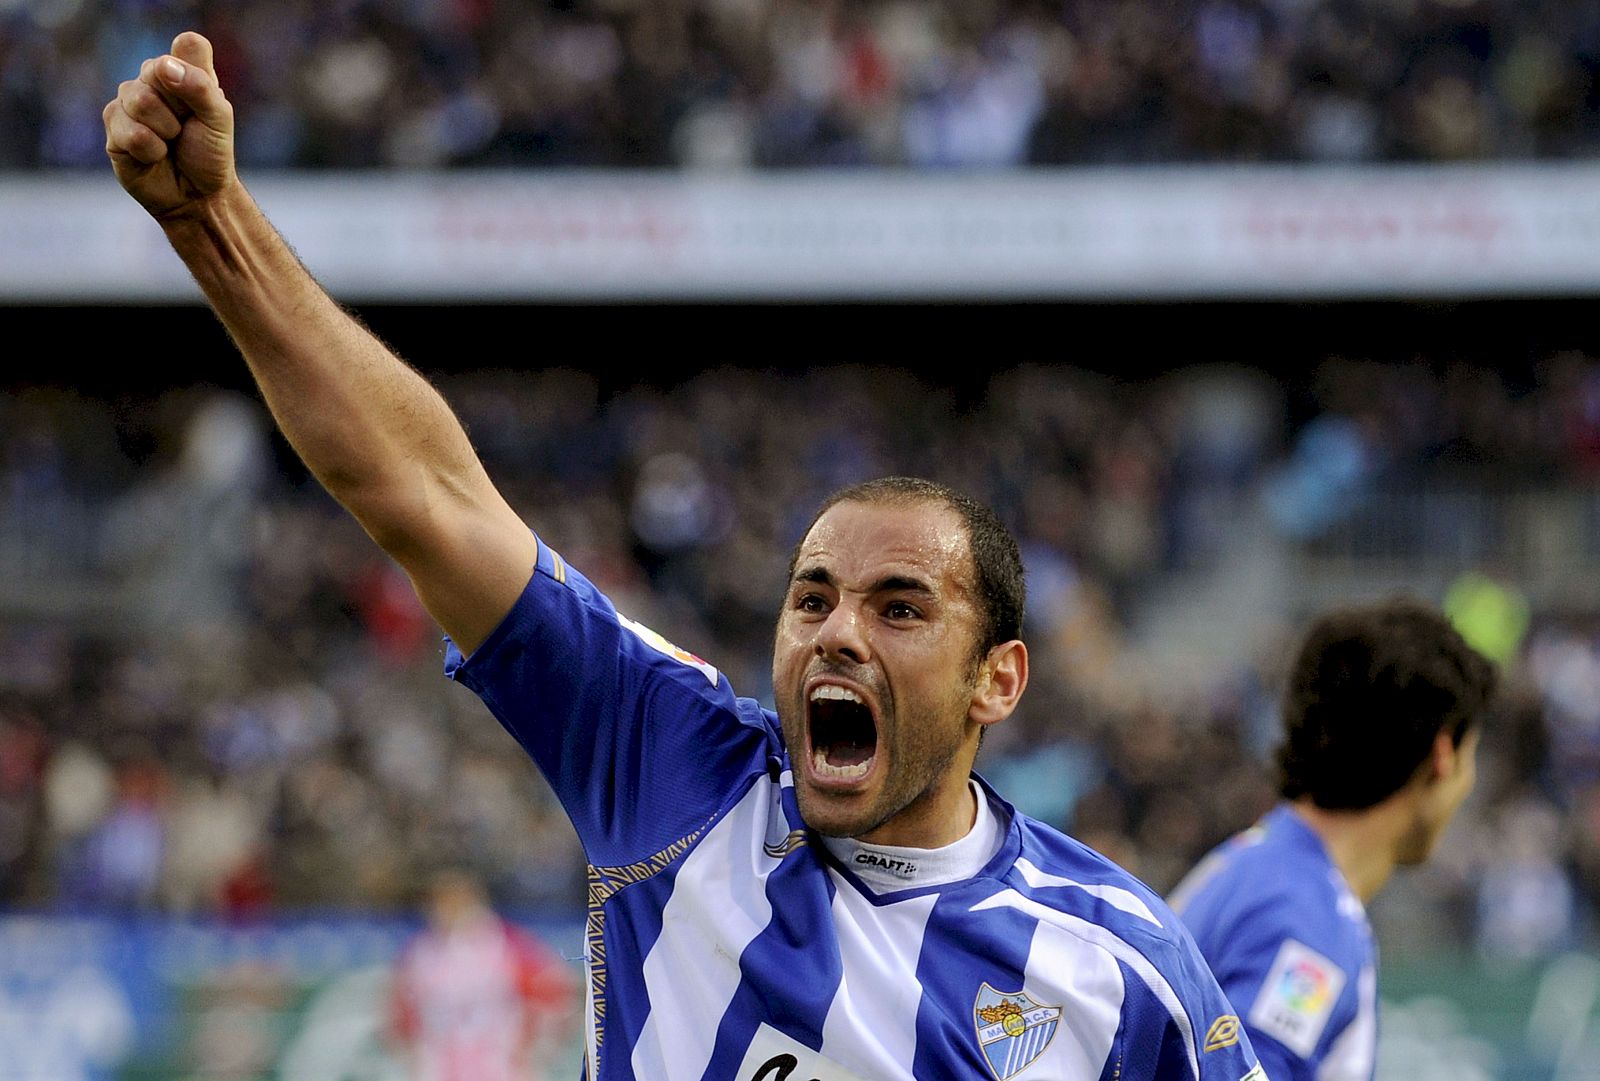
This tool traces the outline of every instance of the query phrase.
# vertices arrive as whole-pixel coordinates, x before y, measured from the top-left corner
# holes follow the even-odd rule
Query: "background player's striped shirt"
[[[1221,845],[1198,864],[1170,896],[1171,903],[1193,935],[1225,992],[1242,1014],[1254,1048],[1272,1081],[1369,1081],[1374,1076],[1377,1026],[1377,950],[1365,910],[1329,857],[1319,837],[1286,805],[1279,805],[1254,826]]]
[[[892,1081],[953,1078],[1035,1081],[1139,1081],[1151,1078],[1260,1081],[1248,1042],[1194,944],[1159,897],[1096,853],[1017,812],[985,788],[996,848],[975,875],[927,885],[920,869],[888,866],[905,851],[886,852],[868,882],[804,831],[777,719],[753,700],[738,698],[717,669],[621,616],[591,584],[542,544],[536,571],[517,605],[469,662],[450,646],[446,671],[479,694],[540,765],[570,815],[591,863],[587,949],[589,1022],[585,1072],[596,1081],[638,1078],[654,1081]]]

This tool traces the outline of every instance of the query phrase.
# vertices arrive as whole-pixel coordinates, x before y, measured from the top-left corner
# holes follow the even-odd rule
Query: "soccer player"
[[[1312,624],[1290,668],[1283,710],[1285,738],[1278,753],[1283,801],[1254,826],[1225,842],[1201,861],[1169,896],[1238,1011],[1263,1066],[1273,1081],[1370,1081],[1376,1066],[1377,956],[1365,908],[1398,867],[1424,862],[1473,785],[1480,727],[1497,683],[1494,669],[1439,612],[1415,600],[1401,599],[1328,611]]]
[[[406,944],[392,975],[390,1035],[405,1057],[411,1081],[543,1081],[552,1052],[572,1036],[578,988],[570,967],[549,945],[494,911],[481,881],[460,867],[438,870],[428,881],[427,925]]]
[[[1101,856],[1014,810],[971,771],[981,732],[1011,715],[1029,680],[1018,547],[989,509],[930,481],[892,477],[851,488],[827,502],[795,548],[772,650],[776,713],[736,693],[720,670],[629,618],[521,520],[493,485],[442,397],[323,292],[258,209],[234,173],[232,116],[203,37],[187,32],[120,88],[104,112],[109,152],[119,182],[157,219],[242,352],[278,424],[314,475],[404,569],[448,637],[446,672],[475,691],[542,768],[574,824],[591,863],[585,1073],[591,1080],[822,1081],[992,1078],[996,1081],[1237,1081],[1260,1078],[1253,1054],[1198,950],[1159,897]]]

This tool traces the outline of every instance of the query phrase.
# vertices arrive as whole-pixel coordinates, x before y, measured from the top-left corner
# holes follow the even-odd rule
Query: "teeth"
[[[866,776],[872,763],[872,758],[852,765],[835,765],[828,762],[824,753],[820,750],[814,750],[812,756],[812,762],[815,773],[823,777],[850,780],[859,779]]]
[[[845,701],[863,704],[861,698],[855,693],[847,688],[835,685],[823,684],[815,688],[811,695],[811,701],[826,700]]]

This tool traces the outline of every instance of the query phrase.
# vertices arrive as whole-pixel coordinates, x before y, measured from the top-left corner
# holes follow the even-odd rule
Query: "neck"
[[[1331,860],[1365,906],[1383,889],[1398,863],[1396,852],[1403,826],[1397,802],[1391,799],[1370,808],[1353,811],[1320,808],[1305,798],[1291,804],[1292,810],[1321,840]]]
[[[860,835],[856,839],[869,844],[893,847],[935,849],[954,843],[967,835],[976,821],[978,805],[969,776],[970,770],[949,772],[941,782],[929,789],[899,813],[870,832]]]

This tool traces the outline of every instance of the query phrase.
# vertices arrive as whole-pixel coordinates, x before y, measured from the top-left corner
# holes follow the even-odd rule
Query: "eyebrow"
[[[902,574],[898,574],[879,579],[867,588],[868,593],[896,592],[921,594],[932,597],[937,595],[934,587],[922,579]],[[792,581],[814,583],[838,588],[837,581],[827,568],[820,566],[810,566],[797,570]]]

